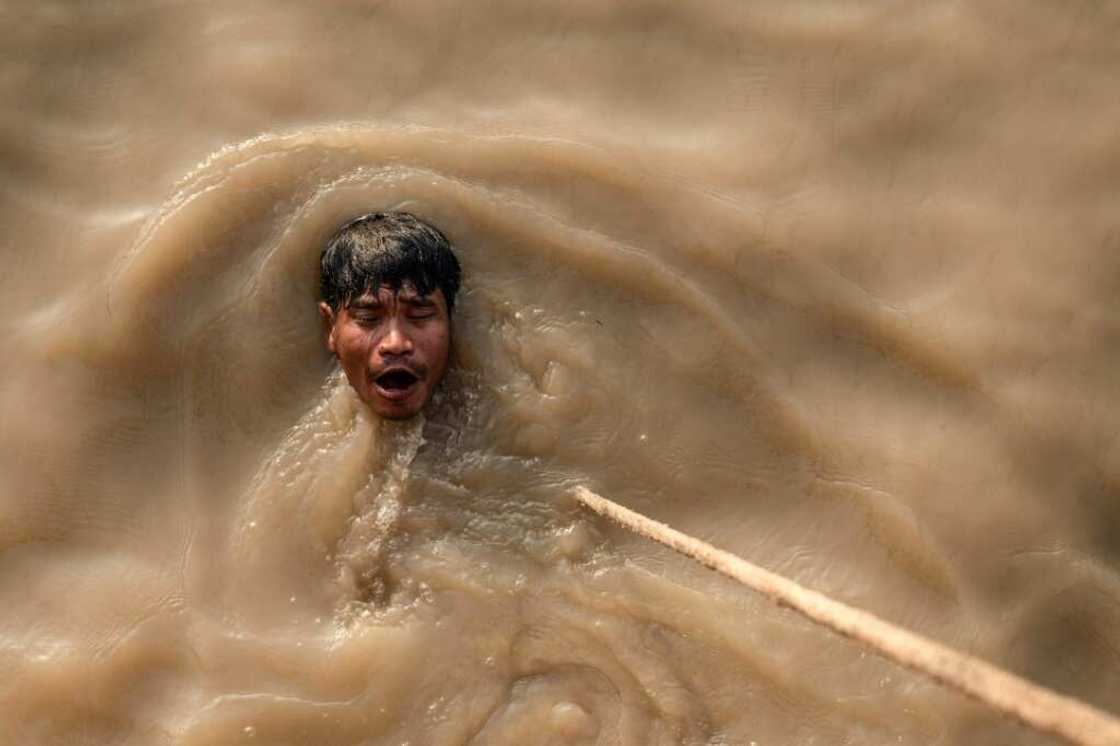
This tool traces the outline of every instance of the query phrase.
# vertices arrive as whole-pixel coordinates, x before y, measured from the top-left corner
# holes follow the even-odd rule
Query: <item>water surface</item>
[[[0,336],[0,742],[16,744],[996,744],[1049,743],[580,510],[567,495],[578,483],[820,590],[1114,712],[1120,711],[1120,311],[1118,20],[1115,6],[1089,3],[618,3],[234,2],[2,4],[0,151]],[[408,209],[436,223],[457,245],[466,274],[454,328],[457,366],[426,416],[402,425],[376,422],[348,390],[321,344],[315,309],[318,251],[342,220],[373,209]]]

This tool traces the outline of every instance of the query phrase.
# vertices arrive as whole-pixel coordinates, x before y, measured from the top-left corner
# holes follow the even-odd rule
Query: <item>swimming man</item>
[[[460,282],[461,268],[449,242],[440,231],[404,211],[366,214],[344,224],[328,242],[320,258],[321,300],[318,304],[328,349],[336,356],[352,387],[363,401],[380,417],[395,420],[410,418],[420,412],[432,396],[447,368],[451,341],[451,315]]]

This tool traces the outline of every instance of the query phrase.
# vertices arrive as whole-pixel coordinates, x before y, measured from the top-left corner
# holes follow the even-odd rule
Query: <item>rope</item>
[[[1120,720],[1098,709],[1035,684],[981,660],[894,625],[870,613],[832,599],[620,505],[579,486],[574,495],[581,504],[639,534],[659,542],[735,580],[843,636],[860,641],[887,658],[969,696],[1035,730],[1056,736],[1076,746],[1120,746]]]

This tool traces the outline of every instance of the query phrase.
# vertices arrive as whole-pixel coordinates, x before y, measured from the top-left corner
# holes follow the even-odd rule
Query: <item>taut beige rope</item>
[[[889,623],[867,612],[851,607],[766,570],[606,499],[583,487],[577,487],[575,496],[583,505],[633,531],[663,544],[741,583],[775,601],[842,635],[859,641],[891,660],[972,697],[1036,730],[1054,735],[1079,746],[1120,746],[1120,720],[1086,704],[1039,686],[976,658]]]

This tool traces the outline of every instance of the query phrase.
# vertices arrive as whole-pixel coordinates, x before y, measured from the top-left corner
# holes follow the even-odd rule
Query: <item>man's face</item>
[[[336,355],[350,383],[360,397],[379,417],[395,420],[413,417],[428,402],[447,367],[450,344],[450,318],[443,292],[437,289],[427,296],[419,296],[411,285],[405,284],[398,292],[383,286],[375,292],[368,292],[334,313],[326,303],[319,304],[329,350]]]

